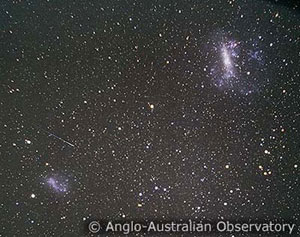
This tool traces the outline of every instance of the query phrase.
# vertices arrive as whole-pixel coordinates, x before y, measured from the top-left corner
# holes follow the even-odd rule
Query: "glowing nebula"
[[[67,192],[67,180],[65,181],[58,180],[57,178],[53,177],[49,177],[47,180],[47,184],[54,190],[58,192],[63,192],[63,193]]]
[[[263,68],[263,58],[262,51],[258,47],[258,42],[247,43],[230,38],[223,33],[214,39],[213,40],[214,50],[210,50],[211,64],[210,65],[209,76],[214,86],[223,91],[246,94],[247,95],[259,91],[258,77],[262,78]]]

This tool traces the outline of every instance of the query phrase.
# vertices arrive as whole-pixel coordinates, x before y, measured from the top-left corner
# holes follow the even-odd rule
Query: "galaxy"
[[[268,76],[264,74],[267,70],[268,65],[264,63],[264,57],[263,50],[259,46],[260,41],[262,41],[262,37],[259,35],[256,39],[252,40],[246,44],[245,42],[231,39],[223,33],[213,41],[213,55],[210,50],[208,53],[209,56],[212,55],[213,62],[211,66],[207,77],[212,79],[212,84],[226,93],[232,92],[247,95],[254,93],[259,92],[261,87],[263,87],[268,80]]]
[[[47,177],[46,183],[47,183],[49,187],[58,192],[63,192],[63,193],[67,192],[68,188],[67,187],[67,182],[66,184],[67,180],[66,182],[61,181],[54,177],[49,177],[48,179]]]
[[[299,5],[293,1],[208,0],[98,1],[13,0],[0,2],[0,78],[1,82],[0,105],[0,152],[1,156],[0,175],[1,192],[0,197],[0,236],[127,236],[123,233],[100,233],[99,227],[106,221],[126,223],[141,222],[169,228],[168,222],[174,223],[174,231],[178,230],[176,222],[211,225],[212,233],[164,233],[128,231],[128,236],[263,236],[300,236],[300,188],[299,184],[300,148],[300,18]],[[256,233],[247,232],[249,225]],[[244,222],[246,230],[240,230]],[[215,229],[219,222],[221,230]],[[143,228],[138,223],[134,227]]]

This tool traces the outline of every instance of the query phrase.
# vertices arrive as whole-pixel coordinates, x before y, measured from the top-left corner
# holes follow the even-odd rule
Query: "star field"
[[[296,5],[286,5],[270,1],[231,0],[227,1],[164,0],[144,1],[30,1],[1,1],[0,32],[0,77],[1,81],[0,108],[1,157],[0,174],[1,193],[0,198],[0,236],[88,236],[85,229],[87,223],[94,219],[129,220],[176,220],[180,219],[211,220],[268,220],[289,221],[299,226],[300,201],[299,197],[300,97],[300,48],[299,11]],[[252,236],[246,233],[235,236]],[[215,234],[209,236],[226,236]]]

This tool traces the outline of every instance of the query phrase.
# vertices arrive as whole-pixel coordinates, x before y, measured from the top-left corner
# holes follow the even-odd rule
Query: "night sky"
[[[241,220],[272,220],[300,223],[300,188],[299,184],[300,164],[300,43],[300,14],[296,7],[265,1],[230,0],[208,1],[186,0],[182,1],[160,0],[108,1],[2,0],[0,22],[0,156],[0,236],[84,236],[86,224],[94,219],[127,220],[169,220],[188,219],[216,221],[220,219]]]

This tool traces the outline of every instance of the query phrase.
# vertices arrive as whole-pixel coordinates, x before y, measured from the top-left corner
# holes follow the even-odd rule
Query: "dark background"
[[[94,219],[146,220],[196,219],[270,220],[299,222],[299,147],[300,143],[299,126],[300,111],[299,104],[299,36],[299,11],[294,3],[282,4],[271,1],[152,1],[19,1],[1,1],[0,28],[0,150],[1,154],[0,175],[0,236],[83,236],[85,224]],[[241,92],[239,84],[248,79],[241,74],[235,86],[224,90],[215,86],[208,72],[211,65],[218,66],[214,46],[222,39],[219,35],[238,41],[243,49],[250,50],[256,40],[263,56],[263,70],[249,67],[258,80],[250,81],[256,91],[248,96]],[[67,191],[62,191],[47,183],[48,178],[55,178],[58,187],[66,187]],[[247,58],[239,62],[247,65]]]

